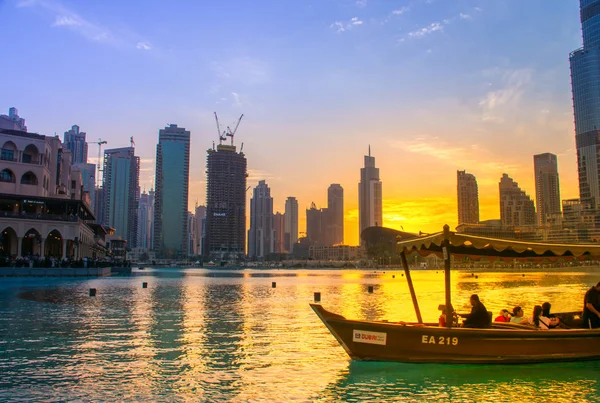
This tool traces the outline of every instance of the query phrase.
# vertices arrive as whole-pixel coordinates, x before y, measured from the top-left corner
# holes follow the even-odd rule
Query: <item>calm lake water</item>
[[[416,320],[406,282],[400,271],[281,270],[220,272],[197,269],[147,269],[130,276],[92,279],[28,278],[0,278],[0,402],[45,401],[95,401],[236,402],[445,401],[538,401],[591,402],[600,400],[600,362],[515,366],[481,366],[352,362],[309,307],[314,292],[321,292],[323,306],[351,318]],[[567,273],[487,273],[453,272],[453,301],[457,311],[468,311],[468,295],[477,292],[488,309],[495,312],[521,304],[529,313],[535,304],[550,301],[554,311],[581,310],[584,291],[600,280],[600,269]],[[425,321],[438,321],[437,305],[444,302],[442,270],[411,272]],[[88,297],[90,287],[97,288],[97,297]],[[374,285],[374,293],[368,293],[368,285]]]

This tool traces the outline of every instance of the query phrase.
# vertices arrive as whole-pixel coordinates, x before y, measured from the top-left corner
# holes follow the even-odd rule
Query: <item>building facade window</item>
[[[33,172],[29,171],[24,174],[23,175],[21,179],[21,184],[32,185],[37,185],[38,183],[37,177],[36,176]]]
[[[5,169],[1,171],[0,172],[0,182],[5,182],[14,183],[15,181],[15,177],[13,173],[9,169]]]
[[[13,150],[3,149],[1,150],[0,159],[2,160],[13,161],[14,159],[14,152]]]

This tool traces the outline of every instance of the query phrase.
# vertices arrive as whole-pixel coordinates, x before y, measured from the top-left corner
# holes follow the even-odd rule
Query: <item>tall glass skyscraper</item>
[[[72,160],[73,164],[83,164],[87,163],[88,153],[88,145],[86,141],[86,133],[80,131],[80,127],[77,125],[73,125],[71,130],[64,132],[64,146],[71,151],[72,155]]]
[[[105,150],[104,155],[103,187],[104,207],[103,219],[105,223],[115,228],[115,235],[120,236],[128,242],[128,247],[137,247],[137,233],[138,217],[137,213],[139,200],[139,171],[140,159],[135,155],[135,149],[131,147]]]
[[[600,0],[580,0],[580,11],[583,39],[583,47],[570,53],[570,62],[577,152],[580,199],[597,211],[600,206],[600,110]]]
[[[363,242],[361,236],[363,230],[373,226],[383,226],[382,207],[382,183],[379,176],[379,169],[375,165],[375,157],[372,158],[369,145],[369,154],[364,157],[364,167],[360,171],[361,177],[358,188],[359,200],[359,235],[361,246]]]
[[[161,256],[167,258],[187,257],[188,247],[188,197],[189,173],[190,132],[173,124],[159,131],[159,142],[157,146],[156,167],[156,182],[154,208],[154,249]]]

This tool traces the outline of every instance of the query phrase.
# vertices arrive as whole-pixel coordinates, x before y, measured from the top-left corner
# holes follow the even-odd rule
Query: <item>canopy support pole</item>
[[[408,264],[404,250],[400,253],[402,264],[408,284],[412,300],[417,318],[419,324],[423,323],[420,310],[417,299],[412,281],[410,272]]]
[[[451,328],[452,326],[454,315],[454,310],[451,303],[451,258],[449,249],[450,243],[449,238],[450,234],[449,227],[447,224],[443,226],[444,240],[442,244],[442,248],[444,264],[445,286],[445,297],[446,319],[446,327]]]

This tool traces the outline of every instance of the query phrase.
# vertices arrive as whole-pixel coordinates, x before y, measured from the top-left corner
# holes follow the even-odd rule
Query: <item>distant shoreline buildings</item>
[[[371,150],[369,145],[369,150],[368,155],[364,156],[364,166],[360,171],[360,181],[358,186],[359,202],[359,239],[364,229],[374,226],[383,226],[382,195],[382,183],[379,176],[379,170],[375,165],[375,157],[371,157]],[[362,243],[362,239],[359,241]]]

